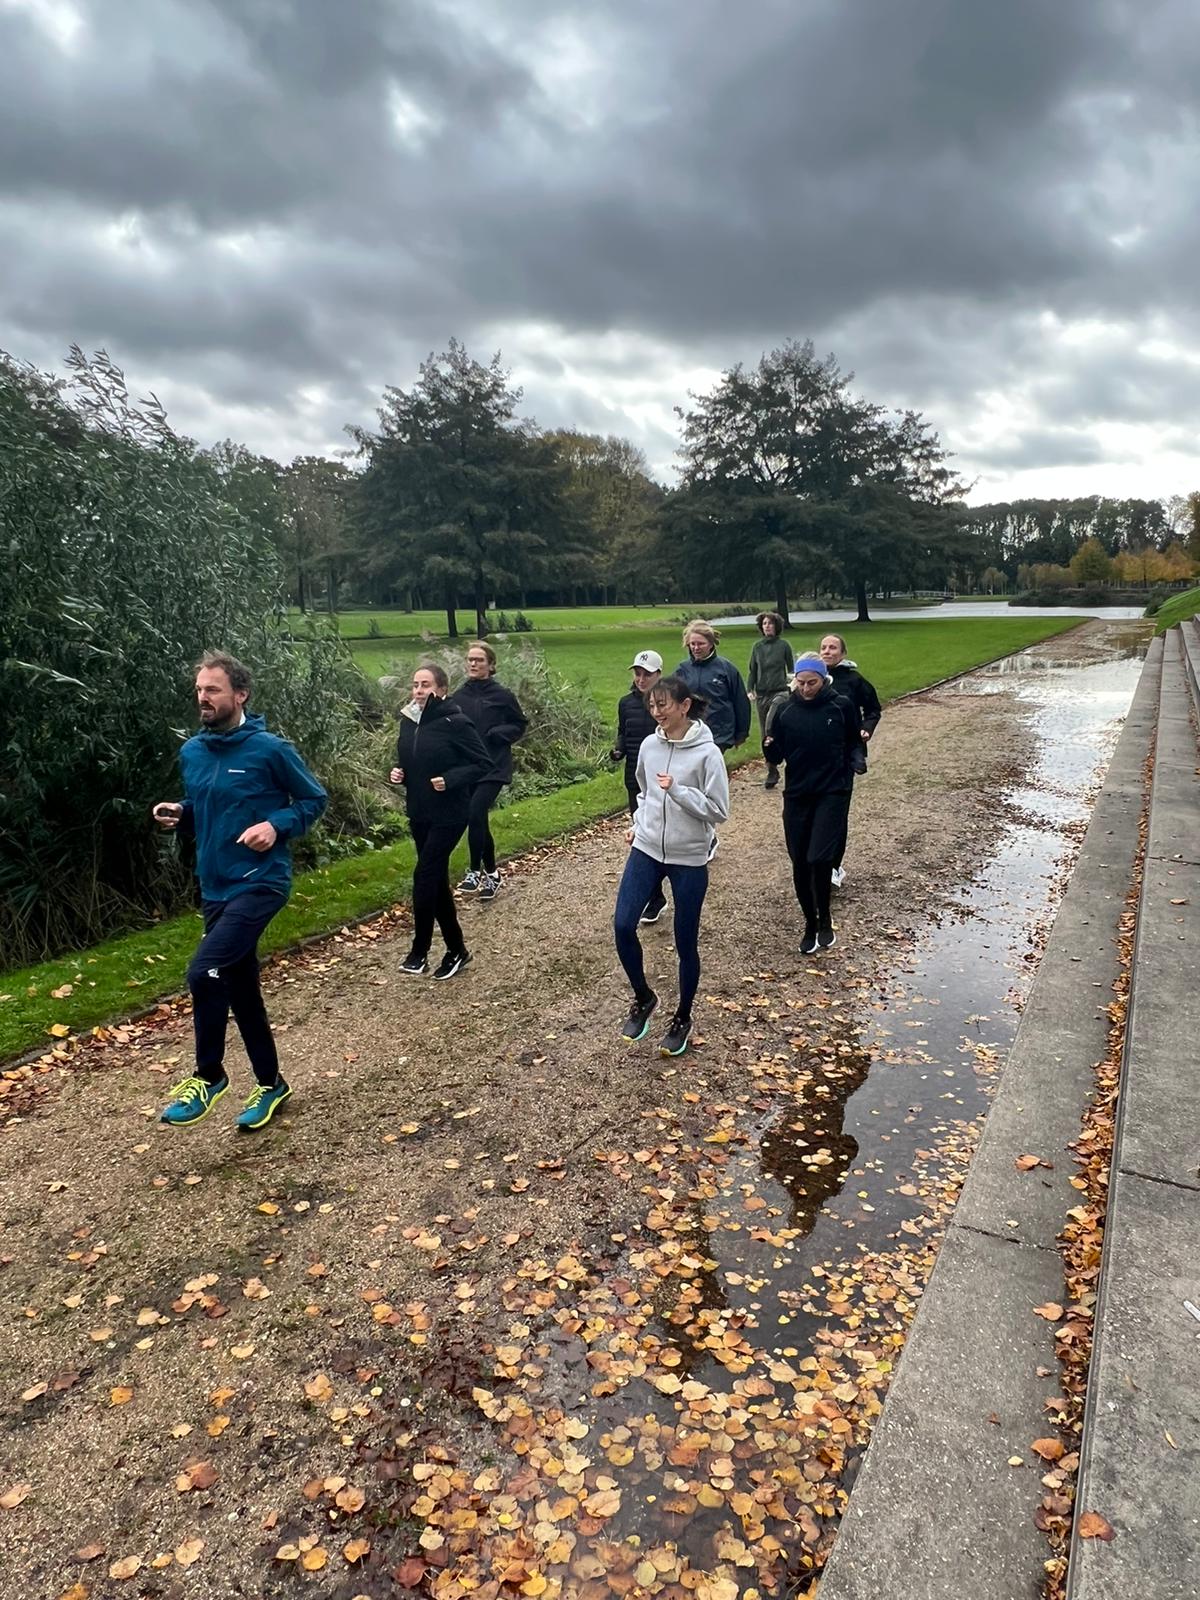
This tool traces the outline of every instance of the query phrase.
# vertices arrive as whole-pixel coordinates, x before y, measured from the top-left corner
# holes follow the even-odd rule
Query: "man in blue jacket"
[[[257,944],[263,930],[288,899],[291,886],[290,840],[304,834],[323,813],[328,796],[290,743],[266,731],[263,716],[245,711],[253,680],[244,664],[222,652],[207,652],[196,667],[195,690],[201,729],[181,747],[180,760],[185,800],[158,803],[151,814],[160,826],[194,836],[205,932],[188,968],[188,985],[193,998],[196,1072],[176,1086],[160,1120],[177,1127],[201,1121],[230,1086],[223,1062],[227,1024],[232,1010],[257,1082],[236,1124],[242,1129],[261,1129],[292,1091],[282,1076],[260,986]]]

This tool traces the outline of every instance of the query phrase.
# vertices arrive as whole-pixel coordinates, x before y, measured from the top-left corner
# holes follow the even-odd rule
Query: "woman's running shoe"
[[[422,976],[426,974],[428,967],[426,958],[413,951],[411,951],[400,964],[400,971],[405,974],[415,976]]]
[[[474,870],[469,870],[457,886],[459,891],[465,893],[474,893],[480,890],[482,874]]]
[[[197,1076],[188,1077],[172,1088],[170,1101],[164,1108],[160,1116],[161,1121],[172,1126],[187,1126],[202,1120],[208,1113],[219,1098],[227,1092],[230,1083],[226,1075],[212,1083]]]
[[[672,1019],[667,1033],[660,1042],[659,1049],[661,1056],[670,1057],[682,1055],[687,1049],[692,1029],[691,1016],[677,1011]]]
[[[495,898],[501,885],[501,878],[498,872],[489,873],[485,872],[479,875],[478,893],[481,901],[490,901]]]
[[[465,950],[457,952],[447,951],[433,974],[434,980],[445,981],[451,979],[457,975],[472,959],[470,953]]]
[[[629,1042],[636,1042],[644,1038],[648,1032],[650,1019],[658,1003],[658,997],[652,991],[643,999],[635,998],[631,1004],[628,1015],[622,1027],[622,1034]]]

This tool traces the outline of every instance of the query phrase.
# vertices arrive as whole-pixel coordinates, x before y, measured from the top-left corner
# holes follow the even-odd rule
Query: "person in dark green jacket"
[[[786,704],[791,688],[793,661],[792,645],[783,637],[784,619],[778,612],[760,612],[755,619],[762,636],[755,644],[750,657],[747,681],[748,698],[756,704],[760,727],[760,735],[764,740],[781,705]],[[780,777],[778,765],[769,763],[764,788],[771,789],[777,786]]]

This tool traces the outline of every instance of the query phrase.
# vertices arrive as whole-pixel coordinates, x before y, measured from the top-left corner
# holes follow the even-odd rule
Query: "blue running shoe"
[[[237,1128],[255,1130],[266,1125],[276,1110],[292,1093],[289,1085],[280,1077],[274,1086],[256,1084],[243,1110],[236,1119]]]
[[[210,1082],[197,1076],[187,1077],[171,1089],[171,1099],[161,1112],[160,1121],[172,1126],[189,1126],[205,1118],[219,1098],[227,1092],[230,1083],[226,1075],[215,1082]]]

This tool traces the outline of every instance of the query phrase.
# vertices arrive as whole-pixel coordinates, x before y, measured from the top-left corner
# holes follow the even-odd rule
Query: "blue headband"
[[[795,675],[803,672],[813,673],[827,679],[830,677],[829,669],[819,655],[813,654],[808,654],[795,659],[793,671]]]

